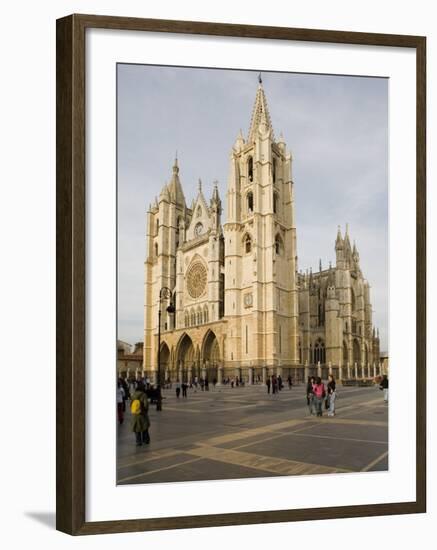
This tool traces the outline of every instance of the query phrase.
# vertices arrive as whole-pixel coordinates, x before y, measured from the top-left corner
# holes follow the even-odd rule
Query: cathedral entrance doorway
[[[170,375],[169,371],[169,367],[170,351],[166,343],[162,341],[161,345],[160,356],[160,371],[161,383],[167,381]]]
[[[357,339],[354,339],[353,344],[353,361],[355,369],[359,378],[363,374],[360,372],[361,368],[361,354],[359,342]]]
[[[221,363],[219,344],[216,336],[214,332],[209,329],[204,338],[201,353],[201,360],[203,367],[203,373],[207,378],[210,383],[215,379],[218,380],[218,368]]]
[[[195,349],[192,340],[186,332],[181,338],[177,347],[176,355],[175,368],[172,378],[173,381],[181,381],[189,382],[197,373],[194,372],[195,368]]]

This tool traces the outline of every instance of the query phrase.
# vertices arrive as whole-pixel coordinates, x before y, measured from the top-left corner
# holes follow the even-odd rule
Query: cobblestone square
[[[338,386],[338,398],[336,404],[336,416],[318,418],[309,415],[304,386],[294,386],[290,391],[287,387],[276,395],[268,394],[265,385],[240,387],[218,386],[207,391],[189,389],[187,399],[177,398],[174,389],[164,389],[163,411],[157,412],[153,404],[149,408],[151,444],[136,447],[134,434],[130,430],[130,414],[128,405],[124,422],[118,429],[117,483],[122,484],[154,483],[186,481],[230,479],[298,475],[329,474],[388,470],[388,408],[378,387],[363,388]]]

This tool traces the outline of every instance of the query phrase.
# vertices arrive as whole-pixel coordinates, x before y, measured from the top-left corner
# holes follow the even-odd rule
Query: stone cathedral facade
[[[261,81],[257,91],[247,140],[240,132],[231,150],[227,198],[227,217],[224,221],[222,203],[216,183],[209,198],[205,196],[200,180],[196,197],[188,208],[180,179],[178,161],[174,162],[171,178],[147,213],[147,224],[145,274],[144,355],[143,370],[156,381],[158,350],[158,314],[160,291],[164,286],[171,291],[171,297],[161,301],[161,344],[160,353],[161,377],[175,381],[204,377],[221,382],[225,378],[239,377],[249,383],[261,382],[274,373],[300,380],[311,373],[326,376],[329,371],[343,378],[375,376],[379,367],[379,338],[373,326],[369,286],[362,273],[356,246],[351,247],[348,230],[342,235],[339,227],[335,242],[336,266],[315,273],[298,271],[292,157],[282,137],[277,140],[274,135],[264,90]],[[170,300],[175,308],[174,314],[166,313]]]

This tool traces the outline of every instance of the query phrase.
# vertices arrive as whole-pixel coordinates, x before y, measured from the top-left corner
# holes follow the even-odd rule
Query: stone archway
[[[354,365],[356,362],[359,367],[361,360],[361,352],[359,343],[357,339],[354,339],[353,344],[353,359]]]
[[[347,366],[347,365],[349,361],[349,355],[347,345],[345,341],[343,341],[342,352],[342,365],[343,367]]]
[[[181,336],[176,349],[175,360],[175,369],[173,377],[176,379],[174,380],[181,379],[184,381],[188,381],[195,376],[194,370],[195,364],[195,351],[192,339],[190,337],[186,332]]]
[[[218,339],[213,331],[209,329],[205,335],[202,345],[201,352],[201,361],[206,375],[209,381],[211,381],[218,378],[218,367],[221,366],[221,357]]]
[[[161,381],[165,382],[170,376],[170,351],[168,346],[166,342],[161,342],[160,355],[160,371]]]

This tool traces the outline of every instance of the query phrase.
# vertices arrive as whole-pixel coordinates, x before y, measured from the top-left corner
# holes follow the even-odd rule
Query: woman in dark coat
[[[306,389],[307,403],[309,410],[310,415],[314,415],[314,400],[313,385],[315,382],[315,378],[313,377],[308,377]]]
[[[135,434],[137,447],[143,444],[150,444],[150,439],[149,432],[150,422],[148,414],[148,400],[143,382],[139,382],[135,391],[131,396],[131,407],[133,407],[136,400],[140,401],[140,408],[138,414],[131,414],[131,424],[132,430]]]

